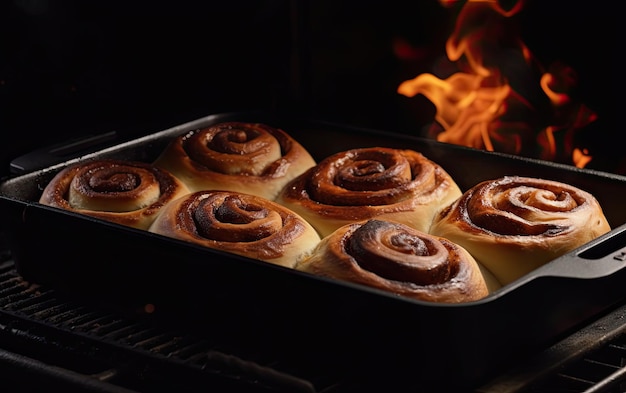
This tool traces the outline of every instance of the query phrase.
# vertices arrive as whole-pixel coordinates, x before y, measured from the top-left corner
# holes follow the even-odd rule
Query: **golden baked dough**
[[[120,160],[100,159],[84,161],[67,167],[58,172],[46,186],[39,200],[42,204],[73,211],[138,229],[147,229],[160,209],[170,201],[189,192],[186,186],[169,172],[146,163]]]
[[[319,235],[306,221],[290,210],[274,202],[258,196],[230,191],[211,190],[194,192],[172,202],[163,209],[149,230],[155,233],[201,245],[206,247],[236,254],[291,268],[302,258],[306,256],[320,241]]]
[[[283,130],[259,123],[231,122],[224,122],[190,132],[174,139],[157,159],[154,164],[170,171],[182,180],[191,191],[209,190],[214,189],[235,191],[257,195],[272,200],[286,183],[306,170],[315,165],[315,161],[306,149]]]
[[[391,219],[408,225],[424,232],[428,232],[433,216],[439,209],[453,201],[461,195],[461,191],[453,179],[442,167],[415,151],[380,147],[354,149],[337,153],[325,159],[289,183],[277,197],[276,201],[296,212],[312,224],[323,238],[341,226],[354,222],[372,218]]]
[[[599,203],[593,195],[576,187],[556,181],[518,176],[509,176],[482,182],[469,190],[460,198],[435,217],[430,232],[435,235],[444,237],[464,247],[504,285],[510,283],[546,263],[610,231],[610,227]]]
[[[400,223],[377,219],[342,226],[327,237],[323,238],[310,257],[299,263],[295,269],[317,275],[364,285],[414,299],[432,302],[453,303],[467,302],[483,298],[489,294],[487,285],[475,260],[466,250],[446,239],[430,235]]]

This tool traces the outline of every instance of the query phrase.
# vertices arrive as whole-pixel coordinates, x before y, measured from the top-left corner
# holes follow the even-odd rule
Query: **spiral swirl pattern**
[[[347,150],[328,157],[288,184],[278,196],[277,201],[297,212],[310,222],[324,236],[341,226],[353,222],[376,217],[381,218],[391,218],[426,232],[436,211],[461,195],[461,191],[447,172],[437,164],[415,151],[378,147]]]
[[[598,202],[593,195],[576,187],[559,182],[536,178],[509,176],[497,179],[485,181],[466,191],[462,197],[435,217],[430,233],[448,238],[462,245],[499,278],[503,284],[511,282],[541,265],[578,247],[609,231],[610,227]]]
[[[170,171],[185,182],[192,191],[217,189],[249,193],[273,200],[284,184],[314,165],[315,161],[303,147],[283,130],[259,123],[226,122],[217,124],[201,129],[195,130],[175,138],[158,159],[155,164]]]
[[[288,267],[292,267],[320,241],[319,235],[309,224],[296,214],[284,207],[264,198],[248,194],[226,191],[199,191],[184,196],[172,202],[163,210],[150,228],[152,232],[212,248]]]
[[[63,169],[48,183],[40,198],[40,203],[73,211],[125,225],[142,229],[147,229],[160,209],[170,201],[189,192],[187,188],[176,178],[168,172],[146,163],[129,161],[101,159],[82,162]]]
[[[424,233],[402,224],[385,220],[373,219],[366,221],[347,225],[340,228],[322,241],[310,258],[300,263],[296,268],[310,273],[348,281],[365,285],[415,299],[429,301],[455,303],[475,300],[485,297],[489,292],[476,261],[461,247],[447,240]]]
[[[509,177],[499,181],[482,183],[467,194],[464,198],[467,208],[463,210],[469,222],[473,223],[478,227],[488,231],[502,235],[526,235],[531,236],[544,235],[556,235],[572,230],[575,226],[572,220],[576,218],[573,214],[589,205],[589,195],[576,188],[543,180],[524,178],[513,178]]]
[[[183,148],[193,162],[206,168],[210,168],[218,172],[228,174],[242,174],[256,176],[262,175],[266,171],[272,172],[272,166],[279,164],[278,160],[282,157],[280,140],[275,137],[281,134],[274,134],[275,130],[262,124],[230,123],[222,123],[199,131],[191,132],[183,137]]]

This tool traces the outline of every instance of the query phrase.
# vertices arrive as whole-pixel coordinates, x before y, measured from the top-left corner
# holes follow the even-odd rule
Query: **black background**
[[[96,134],[113,130],[129,138],[217,112],[257,109],[288,109],[354,125],[417,134],[433,117],[433,106],[420,96],[410,100],[395,93],[399,82],[431,70],[444,54],[444,44],[453,26],[455,8],[444,8],[436,1],[302,1],[278,0],[201,2],[181,1],[145,1],[12,0],[0,2],[0,173],[5,172],[10,158],[39,147],[79,135]],[[579,73],[579,97],[600,116],[582,137],[596,158],[592,164],[616,172],[621,171],[621,146],[617,141],[623,127],[619,116],[624,73],[620,61],[622,47],[619,11],[606,2],[529,1],[520,15],[522,39],[542,63],[563,61]],[[393,42],[400,37],[424,55],[418,62],[399,59],[393,52]]]

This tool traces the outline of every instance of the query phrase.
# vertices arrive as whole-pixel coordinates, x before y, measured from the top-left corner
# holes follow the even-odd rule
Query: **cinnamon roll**
[[[315,165],[315,161],[306,149],[293,138],[281,129],[258,123],[232,122],[225,122],[189,132],[174,139],[156,160],[155,164],[170,171],[178,177],[193,191],[216,189],[249,193],[273,200],[278,192],[289,181],[309,168]]]
[[[320,242],[320,237],[310,224],[288,209],[274,202],[258,196],[230,191],[208,190],[195,192],[182,197],[168,204],[160,213],[150,228],[151,232],[186,241],[210,248],[248,257],[291,268],[302,258],[306,256]]]
[[[410,298],[430,302],[453,303],[469,302],[483,298],[490,293],[476,261],[468,252],[458,245],[446,239],[430,235],[403,224],[386,220],[372,219],[342,226],[321,241],[310,256],[297,265],[295,269],[313,274],[368,286]]]
[[[576,187],[559,182],[537,178],[508,176],[482,182],[465,192],[463,196],[442,211],[435,217],[430,233],[444,237],[464,247],[504,285],[510,283],[546,263],[612,230],[599,203],[593,195]]]
[[[424,232],[428,231],[433,217],[438,210],[453,201],[461,195],[459,187],[447,172],[440,166],[416,151],[379,147],[353,149],[341,152],[328,157],[286,185],[278,196],[276,201],[296,212],[312,224],[323,237],[328,235],[341,226],[354,222],[372,218],[391,219],[408,225]]]
[[[189,192],[186,186],[169,172],[147,163],[130,161],[106,159],[84,161],[67,167],[58,172],[46,186],[39,200],[42,204],[61,208],[123,225],[140,229],[147,229],[163,206],[172,200]]]

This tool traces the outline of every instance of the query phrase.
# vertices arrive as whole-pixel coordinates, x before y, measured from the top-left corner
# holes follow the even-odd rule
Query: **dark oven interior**
[[[446,59],[445,46],[462,7],[470,2],[456,1],[320,2],[295,0],[210,2],[146,2],[14,1],[0,3],[0,128],[4,131],[0,148],[0,175],[10,177],[26,167],[12,165],[16,158],[50,145],[94,136],[98,147],[139,137],[213,113],[250,110],[290,113],[352,126],[432,137],[436,108],[425,96],[405,97],[396,90],[401,83],[423,73],[449,74],[456,64]],[[331,373],[314,358],[309,366],[295,368],[268,349],[262,352],[224,345],[219,336],[197,337],[182,326],[178,329],[135,321],[80,299],[23,281],[16,270],[3,232],[0,246],[0,381],[29,393],[54,386],[69,391],[128,392],[202,391],[315,392],[362,391],[371,381],[347,372]],[[481,37],[486,42],[503,46],[494,56],[518,92],[527,92],[530,77],[515,58],[506,57],[521,39],[541,65],[568,64],[578,84],[570,96],[573,102],[583,102],[598,118],[578,131],[572,143],[585,147],[593,158],[586,167],[620,175],[626,173],[620,144],[616,101],[623,83],[618,70],[618,13],[609,4],[502,0],[498,3],[507,10],[523,7],[515,19]],[[619,304],[557,340],[534,356],[523,359],[471,390],[485,392],[621,392],[626,343],[621,322],[625,311]],[[372,379],[396,390],[419,391],[419,383],[399,387],[384,377]],[[532,116],[555,116],[533,107]]]

